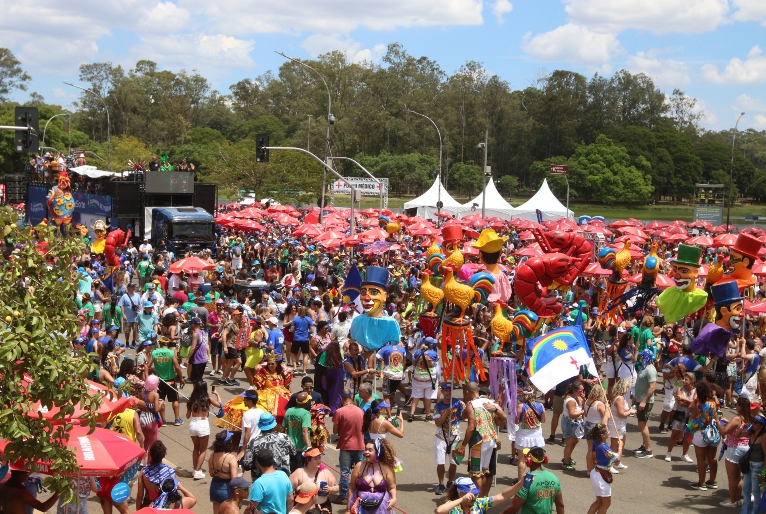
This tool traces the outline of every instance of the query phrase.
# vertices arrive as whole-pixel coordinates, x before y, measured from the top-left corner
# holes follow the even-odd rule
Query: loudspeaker
[[[21,203],[27,201],[27,194],[28,176],[25,174],[8,174],[5,176],[6,194],[6,203]]]
[[[130,217],[139,218],[143,216],[143,196],[140,182],[134,182],[112,181],[111,184],[112,208],[112,216],[119,218],[128,218]]]
[[[194,184],[194,206],[203,208],[212,215],[215,215],[215,211],[217,203],[217,184],[203,183],[198,182]]]

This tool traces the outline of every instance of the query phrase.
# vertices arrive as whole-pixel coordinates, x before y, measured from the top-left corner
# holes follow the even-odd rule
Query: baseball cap
[[[295,503],[302,504],[306,504],[312,501],[312,498],[318,493],[319,489],[318,485],[312,482],[304,482],[298,489],[298,495],[294,499]]]
[[[200,318],[198,317],[192,317],[189,321],[190,324],[201,324],[202,322]]]
[[[463,495],[471,493],[475,495],[480,494],[480,490],[476,487],[472,479],[468,477],[460,477],[455,480],[455,484],[458,490],[458,494]]]
[[[141,343],[141,346],[146,346],[153,345],[154,343],[151,339],[147,339]]]
[[[148,300],[144,302],[143,307],[144,308],[153,308],[154,306],[154,304],[150,301]]]
[[[118,326],[112,325],[108,327],[107,332],[109,332],[119,330]]]
[[[315,274],[308,274],[307,279],[309,281],[313,280],[315,278],[314,275]]]
[[[250,481],[242,477],[233,477],[229,482],[229,490],[249,490],[252,484]]]
[[[201,296],[196,299],[196,300],[198,304],[204,304],[208,302],[204,296]]]
[[[278,325],[278,320],[276,317],[272,316],[273,317],[269,317],[266,321],[269,323],[276,325]]]
[[[243,398],[245,398],[252,399],[257,401],[259,397],[257,391],[256,391],[252,389],[250,389],[243,391],[239,396]]]
[[[155,289],[156,287],[156,285],[152,282],[148,284],[148,289]]]
[[[443,389],[450,389],[452,386],[453,385],[449,382],[443,382],[440,384],[440,388]]]
[[[668,347],[668,352],[671,353],[678,353],[679,351],[679,347],[675,344],[671,343]]]
[[[97,319],[93,319],[91,322],[91,325],[97,325],[101,323],[101,320]]]
[[[319,456],[324,454],[319,448],[313,447],[304,452],[303,455],[305,457],[314,457]]]

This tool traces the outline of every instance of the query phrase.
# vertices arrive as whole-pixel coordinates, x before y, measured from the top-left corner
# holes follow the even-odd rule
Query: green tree
[[[21,62],[17,60],[11,50],[7,48],[0,48],[0,103],[8,101],[9,96],[16,88],[25,92],[27,88],[26,83],[30,81],[31,77],[22,69]]]
[[[481,167],[472,164],[462,163],[454,163],[450,169],[450,174],[451,188],[457,191],[459,196],[472,197],[478,194],[482,190],[483,182]]]
[[[497,188],[500,193],[510,199],[513,195],[518,189],[519,185],[519,181],[517,177],[510,175],[505,175],[500,177],[497,183]]]
[[[61,237],[55,227],[21,228],[17,214],[5,206],[0,210],[0,227],[2,231],[5,255],[10,257],[0,282],[0,322],[3,326],[0,347],[0,373],[3,385],[0,391],[0,438],[9,441],[5,449],[5,460],[25,462],[28,469],[34,470],[36,460],[51,461],[55,474],[45,479],[46,485],[55,492],[64,493],[65,499],[72,498],[72,481],[63,474],[77,474],[79,468],[74,453],[61,444],[60,438],[73,427],[64,419],[72,415],[77,402],[89,413],[94,413],[101,399],[90,395],[85,379],[94,366],[86,355],[72,355],[71,336],[77,333],[75,296],[78,282],[71,265],[86,250],[79,237]],[[51,420],[35,419],[29,416],[29,410],[38,402],[46,408],[60,407]],[[91,427],[95,426],[95,418],[89,414],[82,421]],[[39,251],[39,243],[47,243],[47,255]],[[31,377],[33,384],[29,385],[24,377]]]

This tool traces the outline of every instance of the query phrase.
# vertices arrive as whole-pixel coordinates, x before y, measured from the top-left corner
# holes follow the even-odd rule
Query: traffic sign
[[[568,166],[566,165],[559,165],[551,164],[550,167],[550,174],[563,175],[567,175],[568,173]]]

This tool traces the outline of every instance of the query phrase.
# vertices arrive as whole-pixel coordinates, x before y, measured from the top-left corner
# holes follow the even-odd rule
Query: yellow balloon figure
[[[101,220],[97,220],[92,227],[95,234],[96,239],[91,245],[91,253],[101,254],[104,252],[107,227],[105,223]]]

